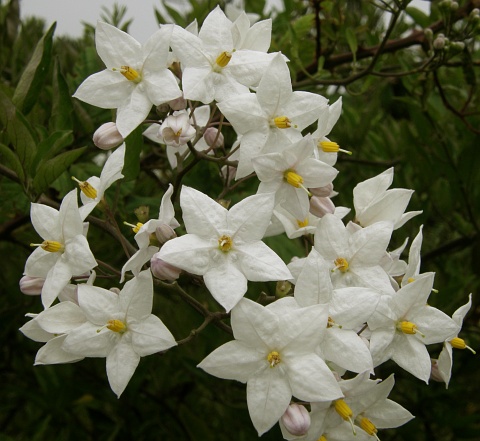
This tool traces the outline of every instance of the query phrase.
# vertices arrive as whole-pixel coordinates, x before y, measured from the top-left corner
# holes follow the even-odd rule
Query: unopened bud
[[[431,359],[431,370],[430,379],[437,382],[444,382],[444,380],[441,375],[438,366],[438,360],[436,359]]]
[[[157,115],[162,119],[166,117],[169,113],[171,109],[168,103],[164,103],[157,106],[155,110],[156,110]]]
[[[111,287],[113,288],[108,289],[112,292],[118,295],[120,294],[121,290],[117,287]]]
[[[453,1],[450,6],[450,8],[453,12],[454,11],[458,10],[459,6],[458,2],[454,1]]]
[[[465,43],[460,41],[456,41],[458,42],[454,42],[448,47],[451,49],[457,51],[463,51],[465,47]]]
[[[215,148],[223,147],[224,143],[224,137],[222,133],[216,128],[212,127],[210,127],[205,130],[204,134],[204,138],[208,146]]]
[[[153,275],[160,280],[173,281],[179,278],[180,274],[182,270],[169,264],[161,259],[155,256],[153,256],[150,262],[150,268]]]
[[[27,276],[23,276],[19,282],[20,291],[27,295],[40,295],[45,281],[45,279],[43,278]]]
[[[446,42],[446,40],[442,33],[441,35],[437,36],[433,42],[433,46],[435,50],[440,50],[444,49]]]
[[[124,138],[122,136],[119,132],[115,123],[113,122],[109,122],[100,126],[95,132],[93,136],[93,141],[95,145],[99,148],[103,150],[109,150],[113,148],[118,146],[124,142]]]
[[[292,284],[290,282],[286,281],[278,281],[276,285],[276,297],[281,298],[285,297],[287,295],[291,292],[292,288]]]
[[[306,408],[302,405],[294,403],[289,405],[289,406],[281,418],[283,424],[287,431],[291,434],[295,436],[301,436],[305,435],[308,431],[310,427],[311,423],[310,415]]]
[[[320,218],[327,214],[333,214],[335,211],[335,206],[329,197],[322,197],[312,196],[310,199],[310,213]]]
[[[177,236],[175,232],[170,226],[166,224],[163,224],[158,227],[157,227],[155,231],[155,235],[160,245],[162,245],[168,241],[172,239],[177,237]]]
[[[230,185],[231,181],[235,178],[236,172],[236,168],[232,166],[228,166],[224,165],[221,169],[220,173],[222,177],[226,182],[227,185]]]
[[[424,35],[427,40],[432,40],[433,36],[433,32],[432,29],[428,28],[427,27],[424,31]]]
[[[173,100],[169,101],[168,105],[170,106],[172,110],[176,111],[178,110],[182,110],[186,109],[187,105],[187,102],[183,96],[183,95]]]
[[[333,185],[334,184],[330,183],[326,185],[326,186],[314,188],[309,188],[309,190],[312,194],[313,195],[319,197],[330,197],[333,191]]]

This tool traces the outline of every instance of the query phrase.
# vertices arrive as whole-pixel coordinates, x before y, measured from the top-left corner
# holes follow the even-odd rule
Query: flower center
[[[303,183],[303,178],[298,174],[294,171],[290,170],[288,170],[284,172],[284,180],[289,184],[297,188],[301,187]]]
[[[139,72],[138,72],[133,68],[129,66],[122,66],[119,68],[112,68],[113,71],[117,71],[121,73],[127,80],[132,81],[138,84],[141,80],[141,76]]]
[[[226,252],[230,251],[233,246],[233,241],[231,237],[226,235],[222,235],[218,240],[219,247],[221,251]]]
[[[270,368],[272,368],[279,364],[281,360],[280,358],[280,354],[276,351],[273,351],[269,353],[267,357],[267,360],[270,366]]]
[[[63,252],[65,248],[63,244],[57,241],[45,240],[40,244],[35,244],[31,243],[30,246],[38,246],[42,248],[44,250],[50,252]]]
[[[426,336],[420,332],[417,327],[417,325],[412,322],[408,321],[399,321],[396,326],[397,330],[402,332],[405,334],[412,335],[417,333],[421,335],[422,337]]]
[[[273,119],[274,125],[278,128],[282,129],[289,128],[291,127],[291,123],[290,119],[286,116],[278,116]]]
[[[326,437],[323,435],[321,436],[320,437],[317,441],[328,441]]]
[[[335,266],[334,270],[337,269],[338,269],[343,273],[347,272],[349,268],[349,266],[348,262],[345,258],[339,257],[341,258],[337,258],[334,262]]]
[[[127,331],[126,330],[126,325],[123,321],[116,319],[112,319],[108,321],[106,326],[108,330],[122,334]]]
[[[79,185],[80,190],[89,198],[94,200],[97,196],[97,191],[91,184],[86,181],[81,181],[76,178],[72,176],[72,180],[76,181]]]
[[[136,225],[134,224],[129,223],[125,221],[123,223],[128,226],[132,227],[132,230],[135,234],[139,232],[140,229],[144,224],[140,222],[139,221]]]
[[[308,218],[306,218],[302,221],[297,219],[297,224],[299,228],[303,228],[308,226],[309,225],[309,221]]]
[[[227,51],[224,51],[216,58],[215,63],[221,68],[223,68],[228,65],[232,57],[232,53]]]
[[[318,143],[318,147],[322,149],[324,152],[331,153],[336,153],[340,152],[345,153],[352,156],[352,152],[346,150],[340,149],[339,145],[335,142],[329,141],[321,141]]]
[[[467,346],[464,340],[458,337],[456,337],[449,341],[449,342],[453,348],[458,349],[469,349],[473,354],[477,354],[476,353],[471,347]]]

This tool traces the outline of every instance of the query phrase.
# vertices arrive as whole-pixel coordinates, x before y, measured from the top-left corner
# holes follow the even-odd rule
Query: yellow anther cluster
[[[97,191],[89,182],[85,181],[81,181],[74,177],[72,177],[72,180],[76,181],[79,185],[80,190],[89,198],[94,200],[97,196]]]
[[[323,435],[316,441],[328,441],[327,438]]]
[[[116,319],[113,319],[108,321],[106,327],[110,330],[114,332],[120,333],[124,333],[126,330],[126,324],[120,320]]]
[[[61,243],[57,241],[46,240],[39,244],[35,244],[31,243],[30,246],[39,246],[44,250],[50,252],[63,252],[64,250],[64,245]]]
[[[345,153],[352,156],[352,152],[342,149],[339,147],[338,143],[330,141],[321,141],[318,143],[318,147],[321,148],[324,152],[331,153],[336,153],[340,152]]]
[[[402,321],[397,323],[397,330],[398,330],[406,334],[412,335],[417,333],[417,331],[420,335],[425,336],[420,332],[418,331],[417,327],[414,323],[407,321]]]
[[[269,353],[267,357],[267,360],[271,368],[275,367],[276,365],[280,363],[281,359],[280,360],[280,355],[277,351],[273,351]]]
[[[353,414],[352,410],[351,409],[346,402],[342,399],[337,399],[339,400],[334,401],[334,408],[337,413],[346,421],[350,420],[352,418]]]
[[[361,428],[371,436],[375,436],[375,435],[378,431],[376,427],[368,418],[364,417],[360,417],[359,420],[359,424]]]
[[[284,178],[287,183],[297,188],[301,187],[303,183],[303,178],[295,172],[291,170],[287,170],[284,174]]]
[[[338,269],[343,273],[347,272],[349,268],[349,266],[348,262],[345,258],[339,257],[334,261],[335,267],[335,269]]]
[[[297,219],[297,224],[299,228],[303,228],[309,225],[309,221],[308,218],[306,218],[302,221]]]
[[[111,69],[114,71],[119,71],[124,77],[130,81],[136,82],[137,83],[141,81],[141,77],[139,73],[133,68],[129,66],[121,66],[119,69],[115,68]]]
[[[285,129],[286,128],[290,128],[291,126],[291,122],[287,116],[279,116],[274,118],[274,123],[277,128]]]
[[[228,65],[232,57],[232,53],[225,51],[218,56],[215,62],[216,62],[216,64],[222,68],[223,68]]]
[[[231,237],[226,235],[222,235],[218,240],[219,247],[221,251],[226,252],[230,251],[233,246],[233,241]]]

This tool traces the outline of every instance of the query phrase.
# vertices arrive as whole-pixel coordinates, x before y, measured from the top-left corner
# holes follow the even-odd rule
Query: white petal
[[[132,91],[131,94],[126,101],[123,102],[121,106],[117,110],[117,115],[116,122],[117,128],[121,135],[125,138],[146,119],[152,107],[152,103],[146,94],[140,82]]]
[[[76,304],[69,301],[65,301],[55,305],[52,307],[44,311],[37,316],[37,320],[41,327],[46,331],[53,334],[61,334],[66,333],[72,329],[81,325],[86,321],[85,315],[80,307]]]
[[[150,315],[138,323],[132,323],[128,325],[129,329],[132,333],[132,344],[135,352],[141,356],[146,356],[157,352],[164,351],[172,347],[177,345],[176,341],[171,333],[168,329],[158,317],[154,315]]]
[[[85,357],[74,354],[69,353],[64,350],[62,346],[65,339],[67,335],[62,335],[54,338],[47,342],[37,353],[35,359],[35,365],[42,365],[55,364],[70,363],[80,361]]]
[[[79,305],[85,313],[88,320],[97,326],[97,327],[107,325],[108,320],[112,319],[121,312],[120,306],[119,295],[109,290],[84,284],[80,284],[78,287],[78,295]]]
[[[431,367],[431,362],[429,354],[424,344],[419,341],[414,335],[403,335],[397,334],[394,344],[395,348],[391,358],[400,366],[418,378],[428,383],[430,377]]]
[[[46,309],[50,307],[59,294],[69,282],[72,276],[72,273],[69,265],[61,257],[50,270],[47,275],[45,282],[42,289],[42,303]]]
[[[100,329],[94,324],[88,322],[72,330],[67,336],[62,346],[64,350],[70,353],[88,357],[106,357],[112,349],[117,343],[120,338],[119,334],[105,328],[99,332],[96,332]]]
[[[119,295],[119,305],[122,311],[125,311],[127,322],[134,320],[142,320],[151,314],[153,303],[153,280],[150,270],[143,271],[136,277],[125,284]]]
[[[61,233],[58,220],[59,216],[58,211],[51,207],[42,204],[32,203],[30,213],[32,225],[43,240],[59,240]]]

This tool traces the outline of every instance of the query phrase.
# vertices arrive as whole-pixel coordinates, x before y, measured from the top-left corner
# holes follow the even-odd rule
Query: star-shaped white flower
[[[174,75],[168,70],[167,65],[170,38],[172,31],[171,27],[162,28],[153,34],[143,46],[131,36],[113,26],[99,21],[97,25],[95,37],[96,47],[98,54],[107,67],[104,71],[91,75],[80,85],[74,95],[78,99],[101,108],[117,109],[117,115],[116,124],[119,132],[124,138],[145,120],[153,105],[158,105],[180,97],[181,93]]]
[[[281,417],[290,403],[292,395],[301,400],[312,401],[326,401],[340,398],[342,394],[335,378],[324,362],[315,352],[315,348],[321,340],[326,329],[327,317],[327,310],[324,305],[315,305],[307,308],[289,309],[281,305],[283,299],[264,307],[248,299],[242,299],[232,311],[231,320],[235,340],[227,343],[215,350],[200,363],[199,367],[212,375],[225,379],[232,379],[247,383],[247,403],[251,419],[260,436],[270,429]]]
[[[157,256],[166,262],[191,273],[203,276],[206,286],[217,301],[229,312],[244,295],[247,289],[247,281],[272,281],[290,279],[291,275],[283,261],[266,245],[261,241],[272,216],[274,199],[273,194],[262,194],[248,197],[228,210],[204,194],[192,188],[184,186],[181,191],[180,202],[187,234],[169,241],[161,248]]]
[[[64,197],[59,211],[42,204],[32,203],[31,210],[31,220],[35,229],[44,241],[37,247],[27,260],[24,273],[29,276],[46,278],[41,295],[43,304],[46,309],[50,306],[70,280],[72,276],[77,276],[88,272],[97,265],[96,261],[89,247],[87,240],[84,235],[83,220],[80,215],[77,200],[77,190],[73,190]]]
[[[137,367],[141,357],[166,350],[176,345],[175,339],[160,319],[151,313],[153,301],[153,282],[151,272],[147,270],[140,273],[137,277],[126,283],[119,294],[105,289],[84,284],[79,286],[78,295],[79,305],[86,317],[87,322],[69,331],[62,347],[67,352],[85,357],[106,357],[106,366],[108,379],[111,387],[118,397],[122,394]]]
[[[80,196],[83,206],[79,207],[80,214],[83,220],[88,216],[102,199],[106,190],[116,181],[124,177],[122,173],[121,174],[124,165],[125,153],[125,144],[121,144],[108,158],[103,167],[100,177],[93,176],[85,181],[80,181],[74,177],[73,179],[78,182],[81,191]]]

